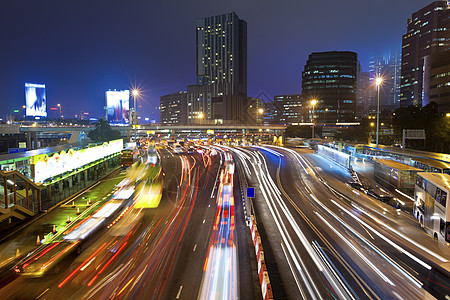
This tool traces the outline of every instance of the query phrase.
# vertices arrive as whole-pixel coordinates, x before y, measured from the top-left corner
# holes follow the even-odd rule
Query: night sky
[[[320,0],[277,0],[232,0],[226,1],[204,0],[199,1],[169,0],[164,1],[139,0],[3,0],[0,4],[0,118],[25,105],[24,82],[45,83],[47,87],[47,107],[54,107],[61,102],[63,115],[68,119],[83,110],[89,112],[92,117],[104,116],[105,91],[109,89],[126,89],[135,84],[143,88],[142,108],[138,108],[140,116],[159,120],[159,97],[165,94],[185,90],[187,85],[196,83],[195,62],[195,19],[234,11],[248,23],[248,95],[265,98],[280,94],[301,93],[301,72],[310,52],[345,50],[357,52],[363,68],[367,72],[370,55],[386,53],[401,49],[401,35],[405,32],[407,19],[414,12],[432,2],[423,0]]]

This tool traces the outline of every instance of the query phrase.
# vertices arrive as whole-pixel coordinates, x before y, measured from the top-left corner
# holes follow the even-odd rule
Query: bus
[[[431,268],[426,277],[423,286],[423,288],[437,299],[450,299],[450,285],[448,284],[450,281],[450,262],[446,262],[439,264],[431,264]]]
[[[378,159],[374,159],[374,177],[376,182],[384,186],[394,188],[411,195],[414,193],[416,178],[416,174],[424,170],[415,167],[392,160],[388,159]]]
[[[450,174],[450,163],[449,163],[428,158],[411,158],[411,162],[414,167],[422,169],[425,172],[443,173]]]
[[[121,167],[123,168],[127,168],[131,166],[137,161],[139,152],[136,147],[132,147],[134,148],[127,149],[123,149],[121,153]]]
[[[414,215],[419,221],[422,227],[431,235],[439,240],[450,242],[450,175],[448,174],[440,173],[418,172],[416,180],[413,211]]]
[[[84,219],[77,221],[72,225],[71,223],[55,236],[51,235],[49,242],[45,242],[16,264],[15,269],[15,274],[27,277],[44,277],[48,272],[58,273],[60,270],[60,266],[63,261],[67,261],[71,255],[79,255],[85,247],[95,240],[94,235],[100,234],[100,231],[106,229],[109,223],[111,227],[114,221],[121,211],[126,211],[124,207],[129,206],[133,203],[134,187],[123,185],[114,194],[110,200],[94,211]],[[125,180],[118,185],[126,184]]]

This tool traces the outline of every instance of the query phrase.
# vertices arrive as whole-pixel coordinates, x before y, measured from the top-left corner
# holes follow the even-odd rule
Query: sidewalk
[[[42,242],[45,238],[49,239],[54,230],[59,231],[63,230],[67,225],[70,226],[81,219],[90,215],[90,211],[94,211],[110,198],[114,187],[125,177],[116,169],[107,174],[96,183],[88,187],[51,208],[49,211],[38,216],[17,228],[12,232],[8,232],[2,231],[0,241],[0,268],[25,255],[35,249],[38,245],[38,239]],[[71,223],[66,222],[70,217]],[[88,205],[89,198],[92,204]],[[79,210],[80,214],[76,214]]]

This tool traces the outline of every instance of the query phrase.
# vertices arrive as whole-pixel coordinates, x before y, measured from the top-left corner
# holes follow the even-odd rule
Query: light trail
[[[213,226],[213,230],[209,242],[209,249],[203,265],[204,272],[198,298],[202,300],[213,299],[238,299],[238,285],[237,276],[238,272],[237,259],[237,252],[235,244],[235,224],[233,188],[233,176],[234,168],[229,167],[232,162],[232,158],[230,154],[226,152],[224,153],[225,161],[225,167],[221,172],[217,196],[217,208]],[[219,153],[224,151],[218,148]]]

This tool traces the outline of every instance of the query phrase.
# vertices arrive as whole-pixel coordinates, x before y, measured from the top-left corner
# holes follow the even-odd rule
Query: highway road
[[[275,299],[425,299],[428,295],[422,286],[426,283],[431,263],[446,263],[450,261],[449,247],[430,238],[407,212],[388,206],[350,187],[346,182],[351,179],[349,172],[308,150],[283,148],[272,146],[236,147],[213,146],[201,148],[192,154],[176,154],[168,148],[159,148],[164,187],[160,198],[156,183],[149,184],[138,174],[146,174],[150,165],[132,174],[141,180],[136,186],[134,200],[106,224],[105,228],[90,238],[79,255],[71,254],[52,273],[39,278],[18,277],[0,289],[0,299],[261,299],[261,294],[256,271],[254,250],[244,218],[237,168],[241,168],[249,185],[257,188],[253,205]],[[105,195],[114,193],[108,190]]]
[[[210,148],[191,155],[175,155],[171,150],[159,148],[164,177],[164,192],[158,207],[147,208],[146,202],[135,198],[135,204],[125,209],[116,220],[92,239],[80,255],[70,255],[59,266],[59,272],[39,278],[28,278],[20,276],[0,290],[0,299],[125,299],[207,299],[202,294],[203,281],[213,282],[217,267],[229,256],[233,262],[234,268],[227,285],[217,288],[217,295],[222,295],[223,299],[235,299],[241,296],[247,299],[255,299],[255,289],[250,258],[251,257],[243,219],[238,222],[241,229],[236,233],[236,225],[231,226],[231,214],[223,213],[224,202],[234,201],[234,178],[224,187],[222,174],[225,169],[225,158],[223,150]],[[220,222],[226,220],[228,225],[219,225],[220,230],[214,227],[218,211],[221,211]],[[224,268],[220,274],[224,276],[228,273]],[[242,208],[240,204],[238,213],[242,214]],[[218,255],[210,253],[216,249]],[[238,273],[247,275],[241,278]],[[214,291],[209,287],[203,290]],[[223,281],[221,276],[216,282]]]
[[[252,147],[251,149],[237,148],[231,149],[242,168],[244,168],[250,184],[257,187],[257,194],[253,204],[255,209],[275,298],[301,299],[326,299],[330,298],[351,299],[363,298],[386,299],[398,298],[403,299],[420,299],[428,295],[422,287],[429,267],[428,261],[442,263],[450,260],[449,246],[441,247],[426,235],[412,220],[411,216],[370,198],[352,189],[344,183],[350,176],[328,161],[315,157],[308,151],[295,151],[291,149],[274,147]]]

